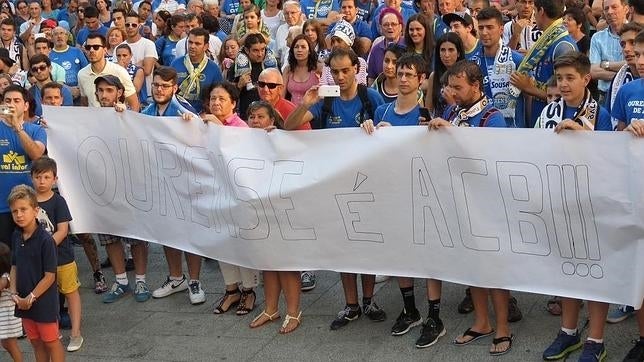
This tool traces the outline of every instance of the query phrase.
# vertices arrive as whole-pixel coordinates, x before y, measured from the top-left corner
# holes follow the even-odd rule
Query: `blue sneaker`
[[[578,334],[572,335],[572,336],[560,330],[556,338],[551,344],[543,353],[543,359],[547,361],[559,360],[565,358],[569,354],[582,347],[582,343]]]
[[[634,315],[635,313],[634,307],[625,305],[623,305],[609,312],[606,321],[609,323],[617,323],[621,322]]]
[[[106,303],[112,303],[118,300],[124,295],[131,292],[131,290],[129,286],[129,284],[123,285],[120,284],[115,282],[109,292],[103,296],[103,302]]]
[[[587,340],[584,344],[582,352],[580,357],[578,361],[581,362],[601,362],[605,360],[607,356],[607,353],[603,343],[598,343],[591,341]]]
[[[134,297],[137,302],[144,302],[150,299],[151,295],[151,294],[147,285],[144,281],[137,281],[135,286]]]

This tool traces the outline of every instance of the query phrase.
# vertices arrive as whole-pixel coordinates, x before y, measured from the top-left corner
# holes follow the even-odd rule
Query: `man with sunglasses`
[[[124,86],[124,92],[127,104],[132,111],[139,112],[140,106],[136,90],[128,73],[124,68],[117,64],[106,60],[105,55],[106,38],[99,34],[90,34],[85,43],[84,48],[88,56],[89,65],[80,70],[78,76],[81,98],[81,105],[95,107],[100,107],[100,104],[94,95],[95,91],[94,80],[98,77],[104,75],[116,75]]]
[[[81,47],[84,45],[90,34],[99,34],[106,38],[107,32],[109,29],[102,24],[99,18],[99,13],[98,9],[92,6],[89,6],[84,9],[84,22],[85,26],[79,30],[76,39],[76,46]]]
[[[129,12],[126,17],[125,27],[127,37],[126,42],[131,49],[132,55],[132,62],[143,69],[145,76],[145,90],[148,92],[143,95],[147,98],[151,96],[150,88],[152,81],[152,73],[155,65],[158,59],[155,43],[148,39],[143,37],[139,31],[140,30],[139,15],[134,12]]]
[[[223,77],[218,65],[207,57],[206,53],[211,35],[203,28],[195,28],[190,30],[187,41],[188,47],[188,54],[173,61],[171,67],[177,70],[179,89],[178,94],[185,99],[200,113],[203,109],[203,100],[207,87],[212,84],[223,81]]]
[[[35,80],[35,83],[30,87],[28,91],[33,96],[36,107],[35,114],[42,117],[42,109],[41,102],[42,104],[41,90],[45,84],[49,83],[54,81],[51,74],[52,64],[48,56],[44,54],[36,54],[30,60],[30,71],[32,76]],[[69,87],[63,84],[62,94],[63,96],[63,106],[73,106],[73,98],[72,93]]]

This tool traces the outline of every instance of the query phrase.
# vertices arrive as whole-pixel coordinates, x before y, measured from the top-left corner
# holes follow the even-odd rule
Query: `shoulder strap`
[[[489,118],[494,114],[498,111],[497,110],[493,108],[491,108],[486,111],[481,118],[480,122],[479,123],[479,127],[485,127]]]
[[[313,129],[322,129],[326,128],[328,118],[333,115],[332,107],[333,99],[335,98],[328,97],[323,98],[323,104],[321,112],[321,115],[319,119],[315,119],[311,124]]]
[[[363,123],[366,119],[373,118],[374,115],[373,108],[368,96],[368,90],[366,86],[362,84],[358,84],[358,95],[363,106],[360,112],[360,123]],[[368,113],[369,117],[365,117],[365,110]]]

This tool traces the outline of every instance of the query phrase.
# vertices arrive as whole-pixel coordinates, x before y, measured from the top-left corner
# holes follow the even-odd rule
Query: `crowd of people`
[[[75,212],[56,191],[57,163],[47,153],[47,123],[42,106],[112,107],[115,112],[139,112],[154,117],[180,117],[187,127],[201,121],[217,126],[294,130],[359,127],[368,135],[390,126],[426,126],[432,132],[447,127],[549,128],[558,133],[574,131],[627,131],[644,138],[644,54],[644,0],[404,0],[365,1],[359,0],[199,0],[114,0],[0,0],[0,155],[0,340],[15,362],[23,359],[16,339],[24,334],[31,341],[37,361],[63,361],[66,353],[60,340],[60,325],[72,327],[66,350],[73,353],[83,347],[80,284],[71,239],[81,243],[92,269],[94,288],[105,303],[113,303],[131,293],[138,303],[186,291],[191,305],[207,301],[200,279],[202,256],[164,246],[168,275],[164,283],[152,292],[146,282],[148,242],[112,235],[73,234],[69,224]],[[577,328],[581,300],[554,296],[546,306],[552,314],[561,315],[561,328],[542,356],[544,360],[560,360],[581,348],[580,362],[605,360],[604,325],[637,314],[640,338],[623,360],[644,362],[644,314],[622,305],[610,312],[608,303],[588,300],[589,328],[585,341]],[[458,309],[462,313],[474,312],[474,324],[452,343],[461,346],[491,336],[490,355],[503,355],[511,350],[514,338],[509,324],[523,318],[517,302],[508,290],[468,287]],[[300,293],[315,288],[315,271],[263,271],[265,306],[249,326],[256,329],[280,318],[279,299],[283,292],[287,309],[278,333],[292,333],[301,324]],[[441,280],[427,279],[428,315],[423,318],[415,300],[413,279],[397,275],[403,306],[390,331],[396,337],[420,326],[416,348],[432,347],[447,332],[440,317]],[[255,310],[260,271],[219,262],[225,285],[224,297],[214,303],[212,313],[246,315]],[[373,299],[375,283],[384,276],[360,275],[362,295],[359,299],[357,274],[340,273],[346,303],[329,328],[337,331],[363,315],[373,321],[385,321],[388,315]],[[102,269],[110,265],[115,279],[109,289]],[[99,262],[96,241],[105,247],[109,261]],[[319,93],[322,86],[338,93],[323,98]],[[187,274],[182,270],[182,253],[186,258]],[[491,297],[494,319],[487,312]],[[134,281],[128,279],[127,270],[134,270]]]

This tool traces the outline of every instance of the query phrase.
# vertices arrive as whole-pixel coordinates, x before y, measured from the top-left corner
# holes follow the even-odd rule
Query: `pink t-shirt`
[[[223,122],[225,126],[241,127],[249,127],[247,123],[243,120],[235,113],[232,114],[232,115],[227,118],[223,120]]]

